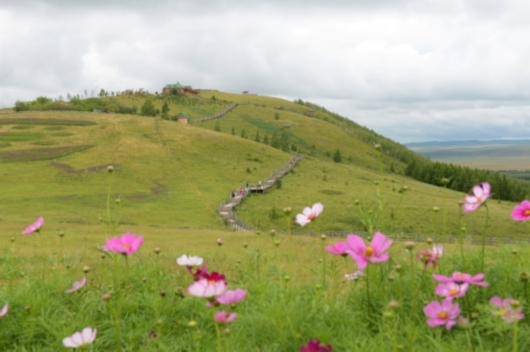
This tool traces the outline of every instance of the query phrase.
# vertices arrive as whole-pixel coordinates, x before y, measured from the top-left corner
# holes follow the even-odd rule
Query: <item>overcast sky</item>
[[[11,107],[16,100],[32,100],[41,94],[54,98],[103,88],[109,91],[144,88],[152,92],[160,91],[165,84],[178,82],[195,87],[237,93],[247,90],[260,94],[316,102],[380,133],[403,143],[420,141],[516,138],[530,138],[530,0],[333,0],[269,1],[235,0],[231,1],[61,0],[52,1],[0,0],[0,106]]]

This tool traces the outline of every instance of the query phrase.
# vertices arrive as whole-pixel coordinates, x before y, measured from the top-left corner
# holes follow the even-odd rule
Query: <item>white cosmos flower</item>
[[[85,347],[92,343],[96,337],[97,329],[93,329],[88,327],[82,330],[82,332],[76,332],[71,336],[63,339],[63,344],[65,347],[76,348],[80,348]]]
[[[198,266],[202,264],[204,259],[197,256],[192,256],[182,255],[181,257],[177,258],[177,264],[184,266]]]

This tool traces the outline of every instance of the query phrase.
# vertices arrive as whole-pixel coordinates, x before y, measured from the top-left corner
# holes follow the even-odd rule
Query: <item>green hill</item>
[[[342,231],[362,229],[354,203],[357,198],[367,207],[375,204],[375,180],[379,179],[378,155],[372,144],[379,142],[383,145],[383,161],[385,173],[384,194],[389,207],[385,214],[386,224],[390,223],[392,210],[399,198],[401,185],[407,185],[412,190],[406,193],[396,221],[395,230],[411,233],[432,233],[433,206],[442,207],[442,188],[415,181],[403,175],[407,160],[416,156],[404,147],[365,128],[311,104],[290,102],[279,98],[231,94],[214,91],[201,91],[201,98],[174,95],[149,97],[158,110],[168,100],[171,115],[186,114],[192,118],[208,116],[226,108],[230,102],[241,104],[218,119],[192,125],[185,125],[155,117],[119,114],[99,114],[79,112],[25,112],[5,114],[0,117],[13,119],[0,125],[0,155],[2,170],[0,180],[5,187],[0,203],[1,221],[27,223],[42,215],[47,222],[69,226],[82,223],[95,224],[106,214],[105,204],[108,185],[107,165],[114,165],[112,190],[113,208],[119,207],[122,224],[203,229],[230,229],[216,213],[216,207],[240,184],[262,180],[284,164],[295,152],[307,155],[292,172],[282,179],[282,187],[246,200],[235,210],[240,218],[264,229],[285,227],[285,220],[277,215],[284,206],[291,206],[296,214],[304,207],[320,201],[324,204],[327,217],[318,223],[320,229]],[[525,235],[524,225],[510,220],[509,214],[514,203],[490,201],[491,235],[521,237]],[[448,232],[455,232],[458,213],[457,201],[463,199],[463,193],[448,190]],[[142,96],[100,98],[108,103],[140,107],[148,97]],[[463,218],[470,234],[478,234],[483,227],[484,211]],[[262,142],[266,138],[271,142],[276,137],[280,150]],[[338,148],[342,159],[339,164],[332,160]],[[315,117],[304,116],[310,108],[316,109]],[[55,120],[53,125],[41,119]],[[258,131],[261,142],[255,142]],[[244,129],[246,138],[240,137]]]

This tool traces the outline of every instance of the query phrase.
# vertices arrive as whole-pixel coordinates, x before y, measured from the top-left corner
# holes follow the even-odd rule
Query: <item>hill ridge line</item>
[[[267,179],[266,177],[262,185],[260,180],[256,185],[247,183],[239,186],[237,190],[237,194],[226,199],[221,202],[219,207],[216,210],[223,218],[227,220],[229,225],[239,231],[251,231],[258,230],[258,228],[239,219],[233,212],[233,208],[240,204],[243,199],[252,193],[265,193],[266,190],[272,188],[277,179],[279,179],[297,165],[298,161],[302,159],[305,156],[302,154],[298,154],[294,157],[290,158],[288,162],[282,167],[273,172]]]

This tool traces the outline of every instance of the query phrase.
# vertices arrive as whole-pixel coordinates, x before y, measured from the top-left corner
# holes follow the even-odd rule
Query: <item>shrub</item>
[[[150,99],[147,99],[141,108],[141,115],[146,116],[150,116],[152,117],[156,116],[156,111],[154,106]]]
[[[275,183],[275,185],[277,189],[281,189],[282,185],[282,183],[281,179],[277,179]]]
[[[337,163],[340,163],[342,160],[340,150],[337,148],[333,156],[333,161]]]

